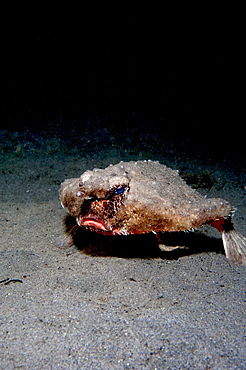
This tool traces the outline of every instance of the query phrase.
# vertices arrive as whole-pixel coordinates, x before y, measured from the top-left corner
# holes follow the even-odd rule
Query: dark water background
[[[157,151],[159,141],[169,147],[181,148],[195,156],[202,155],[208,158],[244,161],[245,157],[243,146],[245,124],[243,82],[244,60],[242,24],[240,20],[240,11],[225,14],[210,12],[202,15],[198,10],[192,15],[186,16],[181,12],[171,12],[167,9],[152,9],[133,14],[132,9],[91,10],[70,7],[49,8],[34,6],[26,8],[22,6],[3,10],[4,21],[2,36],[2,113],[1,128],[12,132],[35,131],[35,135],[42,135],[44,130],[62,135],[76,145],[84,135],[90,135],[92,139],[112,145],[112,138],[126,146],[135,146],[141,151],[140,136],[143,148],[151,143],[145,143],[143,137],[154,134],[158,141],[153,140],[153,146]]]

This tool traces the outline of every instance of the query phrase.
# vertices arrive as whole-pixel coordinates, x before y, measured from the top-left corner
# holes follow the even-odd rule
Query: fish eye
[[[109,199],[113,197],[118,195],[122,195],[126,189],[126,187],[124,186],[118,186],[120,187],[115,187],[110,190],[109,191],[107,195],[106,199]]]
[[[125,187],[120,187],[117,189],[115,189],[115,193],[119,195],[123,193],[125,191]]]
[[[109,190],[107,194],[106,199],[112,199],[114,197],[118,195],[122,195],[127,188],[124,184],[123,186],[115,186]]]

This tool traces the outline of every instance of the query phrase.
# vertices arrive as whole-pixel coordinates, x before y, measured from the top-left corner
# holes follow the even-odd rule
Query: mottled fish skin
[[[106,229],[113,234],[129,234],[168,231],[177,231],[186,230],[197,227],[211,220],[222,217],[226,217],[230,212],[232,208],[228,202],[222,199],[206,198],[187,185],[177,172],[155,161],[124,162],[102,169],[95,169],[91,171],[86,171],[80,178],[67,180],[61,185],[60,194],[63,206],[67,208],[70,214],[78,219],[86,216],[104,221]],[[123,189],[122,193],[117,194],[117,189]],[[85,209],[87,204],[89,208]]]
[[[104,169],[87,170],[80,177],[66,180],[61,184],[60,191],[61,203],[77,221],[78,225],[99,233],[114,235],[142,234],[151,232],[178,231],[190,230],[206,223],[223,219],[230,219],[233,208],[227,201],[219,198],[208,198],[203,196],[186,184],[184,180],[179,176],[178,171],[173,170],[158,162],[149,160],[150,161],[139,161],[121,162],[115,165],[111,165]],[[236,253],[228,253],[228,256],[234,255]],[[213,226],[217,227],[215,221]],[[232,258],[236,260],[237,256]]]

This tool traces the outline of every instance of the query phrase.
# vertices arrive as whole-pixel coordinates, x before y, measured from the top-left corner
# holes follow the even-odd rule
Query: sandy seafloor
[[[38,131],[25,129],[17,131],[1,131],[0,156],[1,178],[1,213],[0,276],[1,284],[0,369],[221,369],[246,369],[245,322],[245,267],[228,262],[223,254],[221,238],[217,231],[205,226],[196,232],[180,236],[190,247],[189,251],[171,254],[159,251],[151,236],[113,238],[86,234],[83,246],[63,249],[56,244],[63,233],[63,221],[66,211],[61,207],[58,194],[59,184],[66,178],[77,177],[87,169],[102,167],[123,160],[153,159],[179,170],[187,181],[205,195],[224,198],[237,208],[234,223],[237,229],[246,236],[246,177],[245,164],[229,156],[213,157],[212,152],[201,155],[202,151],[193,144],[185,146],[169,137],[164,143],[155,131],[142,131],[115,132],[97,122],[78,133],[69,128],[63,132],[59,126]]]

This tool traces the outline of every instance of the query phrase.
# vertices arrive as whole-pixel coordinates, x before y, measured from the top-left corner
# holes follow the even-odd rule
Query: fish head
[[[105,176],[105,170],[95,169],[92,171],[87,171],[78,179],[70,179],[61,184],[60,195],[62,206],[68,209],[69,213],[76,218],[78,225],[99,233],[114,235],[123,234],[128,232],[122,232],[120,224],[122,224],[122,214],[124,214],[124,203],[127,198],[130,188],[129,184],[130,180],[126,173],[118,174],[113,173],[109,176]]]

